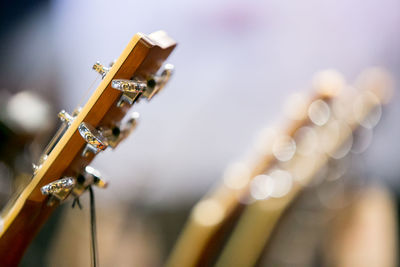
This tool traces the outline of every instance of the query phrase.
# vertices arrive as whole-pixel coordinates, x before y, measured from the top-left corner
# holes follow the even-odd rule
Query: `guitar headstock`
[[[43,198],[37,189],[42,188],[41,192],[45,195],[49,195],[63,201],[71,192],[76,198],[91,183],[102,187],[107,184],[98,176],[89,171],[87,167],[96,154],[110,147],[115,148],[122,140],[126,138],[136,125],[138,117],[136,112],[126,115],[132,105],[144,98],[150,100],[163,88],[171,76],[173,69],[172,65],[167,64],[159,71],[163,63],[177,44],[164,32],[160,31],[148,35],[136,34],[117,60],[108,68],[96,61],[92,68],[102,76],[102,81],[96,90],[84,106],[75,110],[71,115],[63,110],[58,114],[64,124],[58,135],[42,156],[40,162],[34,168],[34,178],[39,180],[31,196],[34,200]]]
[[[134,112],[127,116],[130,108],[143,98],[149,100],[157,94],[167,83],[172,73],[172,65],[166,64],[163,70],[159,70],[176,45],[175,41],[170,38],[165,32],[159,31],[147,36],[139,33],[134,36],[122,53],[112,66],[106,67],[97,62],[92,68],[101,75],[102,80],[87,102],[83,107],[79,107],[70,114],[63,110],[58,115],[63,124],[45,150],[38,163],[34,165],[32,178],[22,192],[17,192],[4,209],[0,218],[0,265],[8,266],[17,264],[27,246],[51,213],[57,206],[61,202],[70,196],[76,199],[92,185],[106,187],[107,183],[101,179],[99,172],[89,166],[95,155],[109,147],[114,148],[135,128],[138,114]]]
[[[29,200],[41,201],[50,194],[53,200],[63,200],[71,193],[78,196],[84,188],[91,184],[105,186],[105,182],[86,168],[95,156],[95,155],[109,147],[114,148],[129,135],[136,125],[139,113],[133,112],[127,115],[132,106],[143,98],[149,100],[157,94],[165,85],[172,74],[173,68],[171,64],[165,64],[163,70],[159,71],[165,61],[176,45],[174,41],[165,32],[159,31],[147,36],[139,33],[134,36],[120,56],[110,67],[105,67],[97,61],[92,68],[102,76],[102,81],[84,106],[79,107],[70,114],[63,110],[58,115],[63,123],[59,131],[45,150],[38,163],[34,165],[34,172],[32,181],[24,191],[29,191]]]

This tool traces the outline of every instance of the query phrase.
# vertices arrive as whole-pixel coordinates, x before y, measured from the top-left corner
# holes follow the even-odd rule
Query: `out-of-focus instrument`
[[[38,163],[34,165],[32,178],[28,185],[12,199],[4,209],[0,218],[0,266],[13,266],[17,265],[25,250],[35,235],[54,209],[68,197],[76,199],[92,185],[105,188],[106,182],[101,179],[99,172],[90,167],[90,163],[96,155],[108,147],[115,148],[135,127],[138,114],[134,112],[130,115],[125,116],[131,106],[142,98],[149,100],[163,88],[172,74],[172,65],[166,64],[160,74],[156,74],[176,44],[165,32],[159,31],[146,36],[140,33],[135,35],[117,60],[108,68],[97,62],[92,68],[104,78],[100,84],[84,106],[77,108],[71,115],[63,110],[58,115],[63,124],[45,150]]]
[[[225,173],[223,183],[217,186],[196,204],[184,229],[167,262],[168,267],[189,266],[254,266],[259,258],[281,216],[299,194],[303,188],[312,182],[318,171],[330,161],[342,158],[349,153],[356,138],[356,130],[360,128],[372,129],[381,117],[381,105],[387,102],[390,95],[391,79],[382,69],[374,68],[364,72],[353,86],[346,84],[343,77],[337,72],[331,70],[322,72],[316,75],[313,84],[315,95],[308,99],[300,94],[290,99],[287,114],[290,120],[287,127],[269,128],[262,132],[255,145],[255,151],[247,158],[229,167]]]

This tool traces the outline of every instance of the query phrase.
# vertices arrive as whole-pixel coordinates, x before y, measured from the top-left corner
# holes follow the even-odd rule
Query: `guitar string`
[[[91,84],[86,90],[84,94],[81,98],[81,99],[78,104],[76,108],[76,110],[78,110],[89,94],[89,93],[97,82],[98,82],[100,76],[97,76],[93,82]]]
[[[91,252],[92,256],[91,261],[93,267],[97,267],[98,265],[98,260],[97,241],[97,233],[96,221],[95,206],[95,202],[94,193],[91,185],[87,188],[89,189],[90,197],[90,217],[91,237]]]

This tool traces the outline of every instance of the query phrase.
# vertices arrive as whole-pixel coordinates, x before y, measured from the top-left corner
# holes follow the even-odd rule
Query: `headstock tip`
[[[161,30],[159,30],[148,35],[148,38],[155,44],[159,46],[163,49],[165,49],[172,46],[176,46],[176,41],[169,36],[165,31]]]
[[[327,97],[333,97],[339,95],[345,86],[345,80],[343,76],[340,72],[337,71],[332,69],[328,69],[328,70],[321,71],[315,74],[315,75],[312,82],[312,86],[313,88],[319,95]]]

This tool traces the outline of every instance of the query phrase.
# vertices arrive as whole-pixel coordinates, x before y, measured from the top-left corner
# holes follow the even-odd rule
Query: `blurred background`
[[[116,59],[136,32],[150,33],[162,29],[179,43],[168,62],[175,64],[176,72],[166,89],[149,103],[143,101],[134,108],[141,114],[139,126],[131,136],[114,151],[109,150],[97,156],[92,166],[100,170],[110,185],[106,190],[96,189],[98,220],[98,235],[101,266],[161,266],[172,248],[193,205],[216,183],[221,180],[226,167],[246,155],[259,131],[283,120],[283,106],[292,93],[310,91],[313,74],[323,69],[338,69],[349,83],[353,83],[360,72],[371,66],[382,66],[392,74],[395,84],[399,84],[400,70],[400,2],[396,0],[308,1],[206,1],[83,1],[47,0],[19,1],[1,3],[0,20],[0,111],[1,115],[0,172],[1,204],[5,204],[22,173],[30,173],[31,163],[36,160],[58,125],[56,113],[63,108],[72,113],[98,75],[90,67],[98,60],[106,64]],[[90,262],[88,197],[82,199],[84,210],[70,209],[69,203],[59,209],[28,251],[21,266],[88,266]],[[400,159],[399,94],[395,90],[390,104],[384,108],[381,121],[373,133],[373,139],[367,151],[357,157],[357,177],[378,186],[390,213],[397,218],[397,198],[400,187]],[[296,263],[280,263],[276,261],[274,266],[312,266],[300,260]],[[393,234],[397,234],[397,226],[393,226]]]

